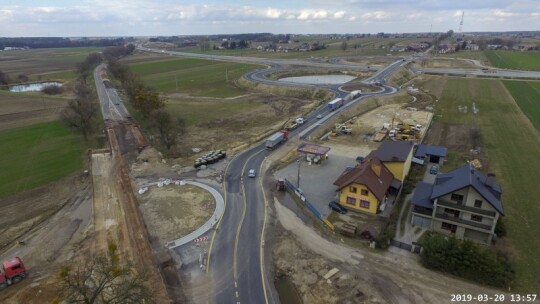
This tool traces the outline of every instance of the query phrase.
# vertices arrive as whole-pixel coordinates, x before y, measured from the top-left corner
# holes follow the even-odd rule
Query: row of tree
[[[186,126],[185,121],[181,118],[174,119],[169,113],[163,109],[167,101],[166,97],[162,95],[154,89],[144,85],[137,75],[130,70],[129,67],[118,60],[119,56],[108,56],[104,54],[108,64],[108,70],[114,77],[120,81],[129,101],[145,120],[149,120],[151,126],[157,131],[162,144],[169,150],[176,144],[178,138],[186,132]]]
[[[75,39],[56,37],[24,37],[16,38],[0,37],[0,50],[6,47],[17,47],[21,48],[25,47],[32,48],[54,48],[77,47],[99,47],[120,46],[125,44],[129,41],[134,40],[131,38],[118,38],[110,39],[106,38],[98,39],[89,39],[87,38]]]
[[[509,259],[506,255],[499,251],[480,245],[468,240],[459,240],[455,238],[435,233],[431,233],[426,236],[422,244],[423,248],[421,256],[421,263],[426,267],[435,270],[454,275],[479,283],[501,288],[508,288],[514,280],[515,272],[513,267]]]

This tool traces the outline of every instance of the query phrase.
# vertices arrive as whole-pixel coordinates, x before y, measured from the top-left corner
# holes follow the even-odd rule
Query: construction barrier
[[[334,225],[329,221],[318,211],[314,205],[309,202],[309,201],[298,188],[295,187],[289,180],[285,179],[285,183],[288,189],[292,192],[296,194],[310,211],[324,224],[332,230],[334,230]]]

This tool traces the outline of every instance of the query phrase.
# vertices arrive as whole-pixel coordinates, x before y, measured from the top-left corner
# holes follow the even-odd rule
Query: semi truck
[[[284,130],[282,130],[278,132],[269,137],[266,141],[265,145],[267,149],[271,150],[273,149],[280,144],[288,139],[288,131]]]
[[[0,270],[0,289],[3,289],[12,284],[21,281],[27,274],[26,269],[22,261],[19,257],[14,257],[7,260],[2,263],[2,267]]]
[[[336,98],[328,103],[328,109],[332,111],[333,111],[339,108],[344,105],[344,100],[341,98]]]

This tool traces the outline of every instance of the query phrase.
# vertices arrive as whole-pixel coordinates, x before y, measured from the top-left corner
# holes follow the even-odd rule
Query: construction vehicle
[[[0,270],[0,289],[3,289],[10,285],[18,282],[22,280],[27,274],[26,269],[22,261],[19,257],[14,257],[7,260],[2,263],[2,267]]]
[[[345,124],[339,124],[339,123],[335,125],[335,129],[333,129],[337,132],[345,134],[352,134],[352,128],[348,128]]]
[[[288,123],[285,128],[287,131],[291,131],[297,128],[300,125],[295,121],[291,121],[290,123],[289,121],[289,125]]]
[[[265,143],[266,148],[270,150],[274,149],[277,146],[288,139],[288,131],[286,130],[281,130],[268,138]]]

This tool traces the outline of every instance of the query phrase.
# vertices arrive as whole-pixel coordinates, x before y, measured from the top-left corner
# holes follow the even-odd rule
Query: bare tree
[[[176,141],[179,135],[185,134],[185,122],[182,118],[178,118],[177,121],[174,121],[170,114],[164,110],[157,110],[152,113],[152,122],[154,126],[157,130],[159,134],[161,141],[166,147],[169,151],[172,146],[176,144]]]
[[[89,100],[77,99],[69,101],[68,106],[61,111],[60,116],[63,123],[67,126],[80,132],[83,136],[85,141],[87,141],[90,134],[94,131],[95,121],[97,114],[97,107],[95,103]]]
[[[346,51],[348,47],[348,45],[347,41],[344,40],[341,45],[341,47],[342,51]]]
[[[0,85],[6,85],[10,83],[11,81],[10,77],[7,74],[0,70]]]
[[[131,262],[121,263],[116,244],[110,242],[108,253],[101,255],[97,255],[87,260],[80,262],[74,262],[70,265],[62,268],[59,274],[62,290],[62,294],[69,303],[99,304],[150,303],[154,303],[152,290],[148,287],[145,273],[137,273]]]

